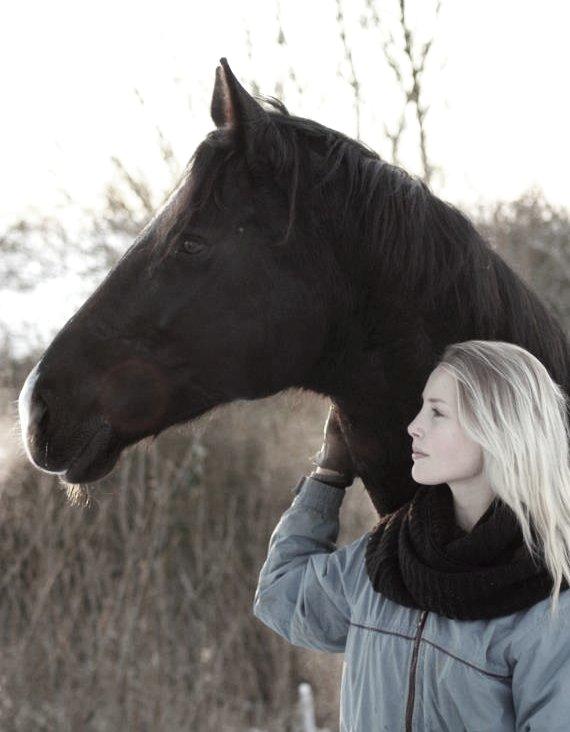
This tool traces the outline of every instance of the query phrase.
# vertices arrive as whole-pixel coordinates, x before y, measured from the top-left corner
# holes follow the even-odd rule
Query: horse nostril
[[[30,412],[30,422],[37,428],[45,428],[48,418],[48,407],[43,397],[35,391],[32,396],[32,400]]]

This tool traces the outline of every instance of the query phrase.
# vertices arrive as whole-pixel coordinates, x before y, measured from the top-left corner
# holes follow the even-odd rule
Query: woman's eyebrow
[[[428,398],[427,402],[441,402],[445,404],[446,404],[445,400],[438,398]],[[424,399],[423,394],[422,395],[422,399]]]

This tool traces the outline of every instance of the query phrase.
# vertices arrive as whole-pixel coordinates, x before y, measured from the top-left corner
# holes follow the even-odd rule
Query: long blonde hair
[[[524,540],[532,558],[543,563],[554,581],[551,597],[551,620],[558,611],[558,600],[563,577],[570,585],[570,484],[568,398],[563,388],[552,379],[544,365],[533,355],[518,345],[501,341],[471,340],[450,345],[446,348],[438,364],[455,377],[457,388],[457,410],[459,422],[467,434],[483,448],[483,472],[495,495],[512,509],[520,524]],[[536,543],[531,532],[531,524],[539,539]]]

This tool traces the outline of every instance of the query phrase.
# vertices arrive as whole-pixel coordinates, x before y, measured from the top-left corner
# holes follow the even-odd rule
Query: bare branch
[[[338,23],[339,33],[343,46],[345,57],[350,70],[350,76],[349,83],[352,87],[355,101],[356,123],[356,138],[360,140],[360,130],[361,108],[360,85],[357,76],[350,46],[347,40],[344,14],[342,9],[341,0],[336,0],[337,12],[336,18]]]
[[[142,205],[147,215],[151,216],[155,209],[150,189],[147,183],[143,180],[142,176],[135,178],[126,168],[120,159],[115,156],[111,156],[111,160],[130,189]]]
[[[422,97],[424,73],[428,56],[433,46],[433,38],[426,41],[418,48],[413,31],[408,21],[407,7],[405,0],[398,0],[399,14],[399,24],[402,40],[397,44],[391,29],[386,29],[380,42],[386,63],[392,71],[404,96],[402,117],[409,103],[414,105],[415,116],[418,124],[420,154],[422,166],[422,177],[429,185],[435,169],[429,160],[427,150],[426,121],[429,105],[423,104]],[[365,0],[374,24],[379,29],[384,27],[385,23],[381,20],[374,0]],[[399,141],[395,136],[404,134],[405,126],[400,122],[397,129],[394,133],[385,132],[392,145],[393,153],[397,156]],[[434,16],[438,17],[441,6],[441,0],[437,0]],[[404,64],[400,57],[406,60]]]

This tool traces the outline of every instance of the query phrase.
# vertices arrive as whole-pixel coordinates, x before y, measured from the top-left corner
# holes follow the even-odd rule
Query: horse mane
[[[361,290],[385,292],[384,302],[411,298],[427,317],[447,312],[453,313],[453,338],[464,332],[466,337],[505,340],[521,345],[552,364],[558,377],[566,379],[570,368],[567,340],[559,324],[534,292],[485,241],[465,214],[436,196],[421,179],[384,160],[367,145],[312,120],[291,115],[282,101],[258,94],[257,99],[265,108],[277,134],[259,137],[255,159],[246,161],[251,170],[264,169],[270,154],[272,176],[284,188],[289,204],[287,231],[280,245],[287,245],[299,214],[311,217],[311,230],[319,233],[312,246],[331,246],[329,227],[348,233],[345,241],[335,243]],[[173,236],[189,225],[196,212],[212,204],[223,211],[218,184],[228,167],[243,162],[244,155],[232,130],[224,127],[211,131],[193,153],[178,187],[180,193],[162,218],[156,242],[168,254]],[[300,211],[300,202],[311,200],[310,211]],[[517,313],[525,313],[525,319],[518,318]]]

